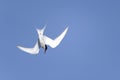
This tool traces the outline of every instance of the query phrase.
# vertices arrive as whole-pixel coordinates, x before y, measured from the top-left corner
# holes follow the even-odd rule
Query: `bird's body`
[[[39,30],[40,29],[37,29],[38,37],[38,39],[34,47],[32,48],[27,48],[19,46],[16,46],[23,51],[24,51],[31,54],[38,54],[40,49],[40,47],[44,49],[44,51],[45,53],[47,49],[47,45],[48,45],[53,48],[57,47],[60,43],[64,37],[67,32],[68,28],[68,27],[62,32],[64,33],[60,33],[62,34],[55,39],[53,41],[52,39],[48,37],[43,34],[45,29],[45,26],[44,28]]]
[[[43,36],[44,38],[43,34],[42,36],[39,36],[39,40],[41,47],[45,49],[45,42]]]
[[[40,44],[40,45],[44,50],[45,53],[47,49],[47,45],[45,44],[44,35],[40,35],[42,36],[39,36],[38,40]]]

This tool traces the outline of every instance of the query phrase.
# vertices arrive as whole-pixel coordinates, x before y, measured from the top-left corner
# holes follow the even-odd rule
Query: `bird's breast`
[[[40,44],[42,48],[45,48],[45,43],[43,37],[38,38],[40,39]]]

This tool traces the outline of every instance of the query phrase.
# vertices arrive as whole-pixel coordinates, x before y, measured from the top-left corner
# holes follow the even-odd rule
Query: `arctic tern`
[[[54,48],[58,46],[65,36],[68,30],[68,26],[57,38],[53,39],[50,38],[45,35],[44,36],[44,31],[46,27],[41,28],[43,29],[37,29],[38,37],[38,41],[37,39],[36,43],[33,48],[26,48],[21,46],[17,46],[19,49],[30,54],[38,54],[40,50],[40,47],[44,49],[44,53],[45,53],[47,49],[47,45],[51,47],[52,48]]]

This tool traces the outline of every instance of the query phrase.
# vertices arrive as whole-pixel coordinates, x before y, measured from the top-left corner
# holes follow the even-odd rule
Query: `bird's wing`
[[[24,51],[30,54],[38,54],[40,49],[40,45],[38,40],[33,48],[24,48],[26,47],[17,46],[20,50]]]
[[[57,47],[65,36],[68,30],[68,26],[59,36],[55,39],[54,40],[46,36],[44,36],[45,44],[46,44],[53,48]]]

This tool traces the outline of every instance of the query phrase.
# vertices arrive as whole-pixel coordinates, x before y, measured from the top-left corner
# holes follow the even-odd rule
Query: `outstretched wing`
[[[40,45],[38,40],[33,48],[27,48],[19,46],[17,46],[19,49],[30,54],[38,54],[40,49]]]
[[[68,26],[59,36],[55,39],[54,40],[46,36],[44,36],[45,44],[46,44],[53,48],[57,47],[65,36],[68,30]]]

